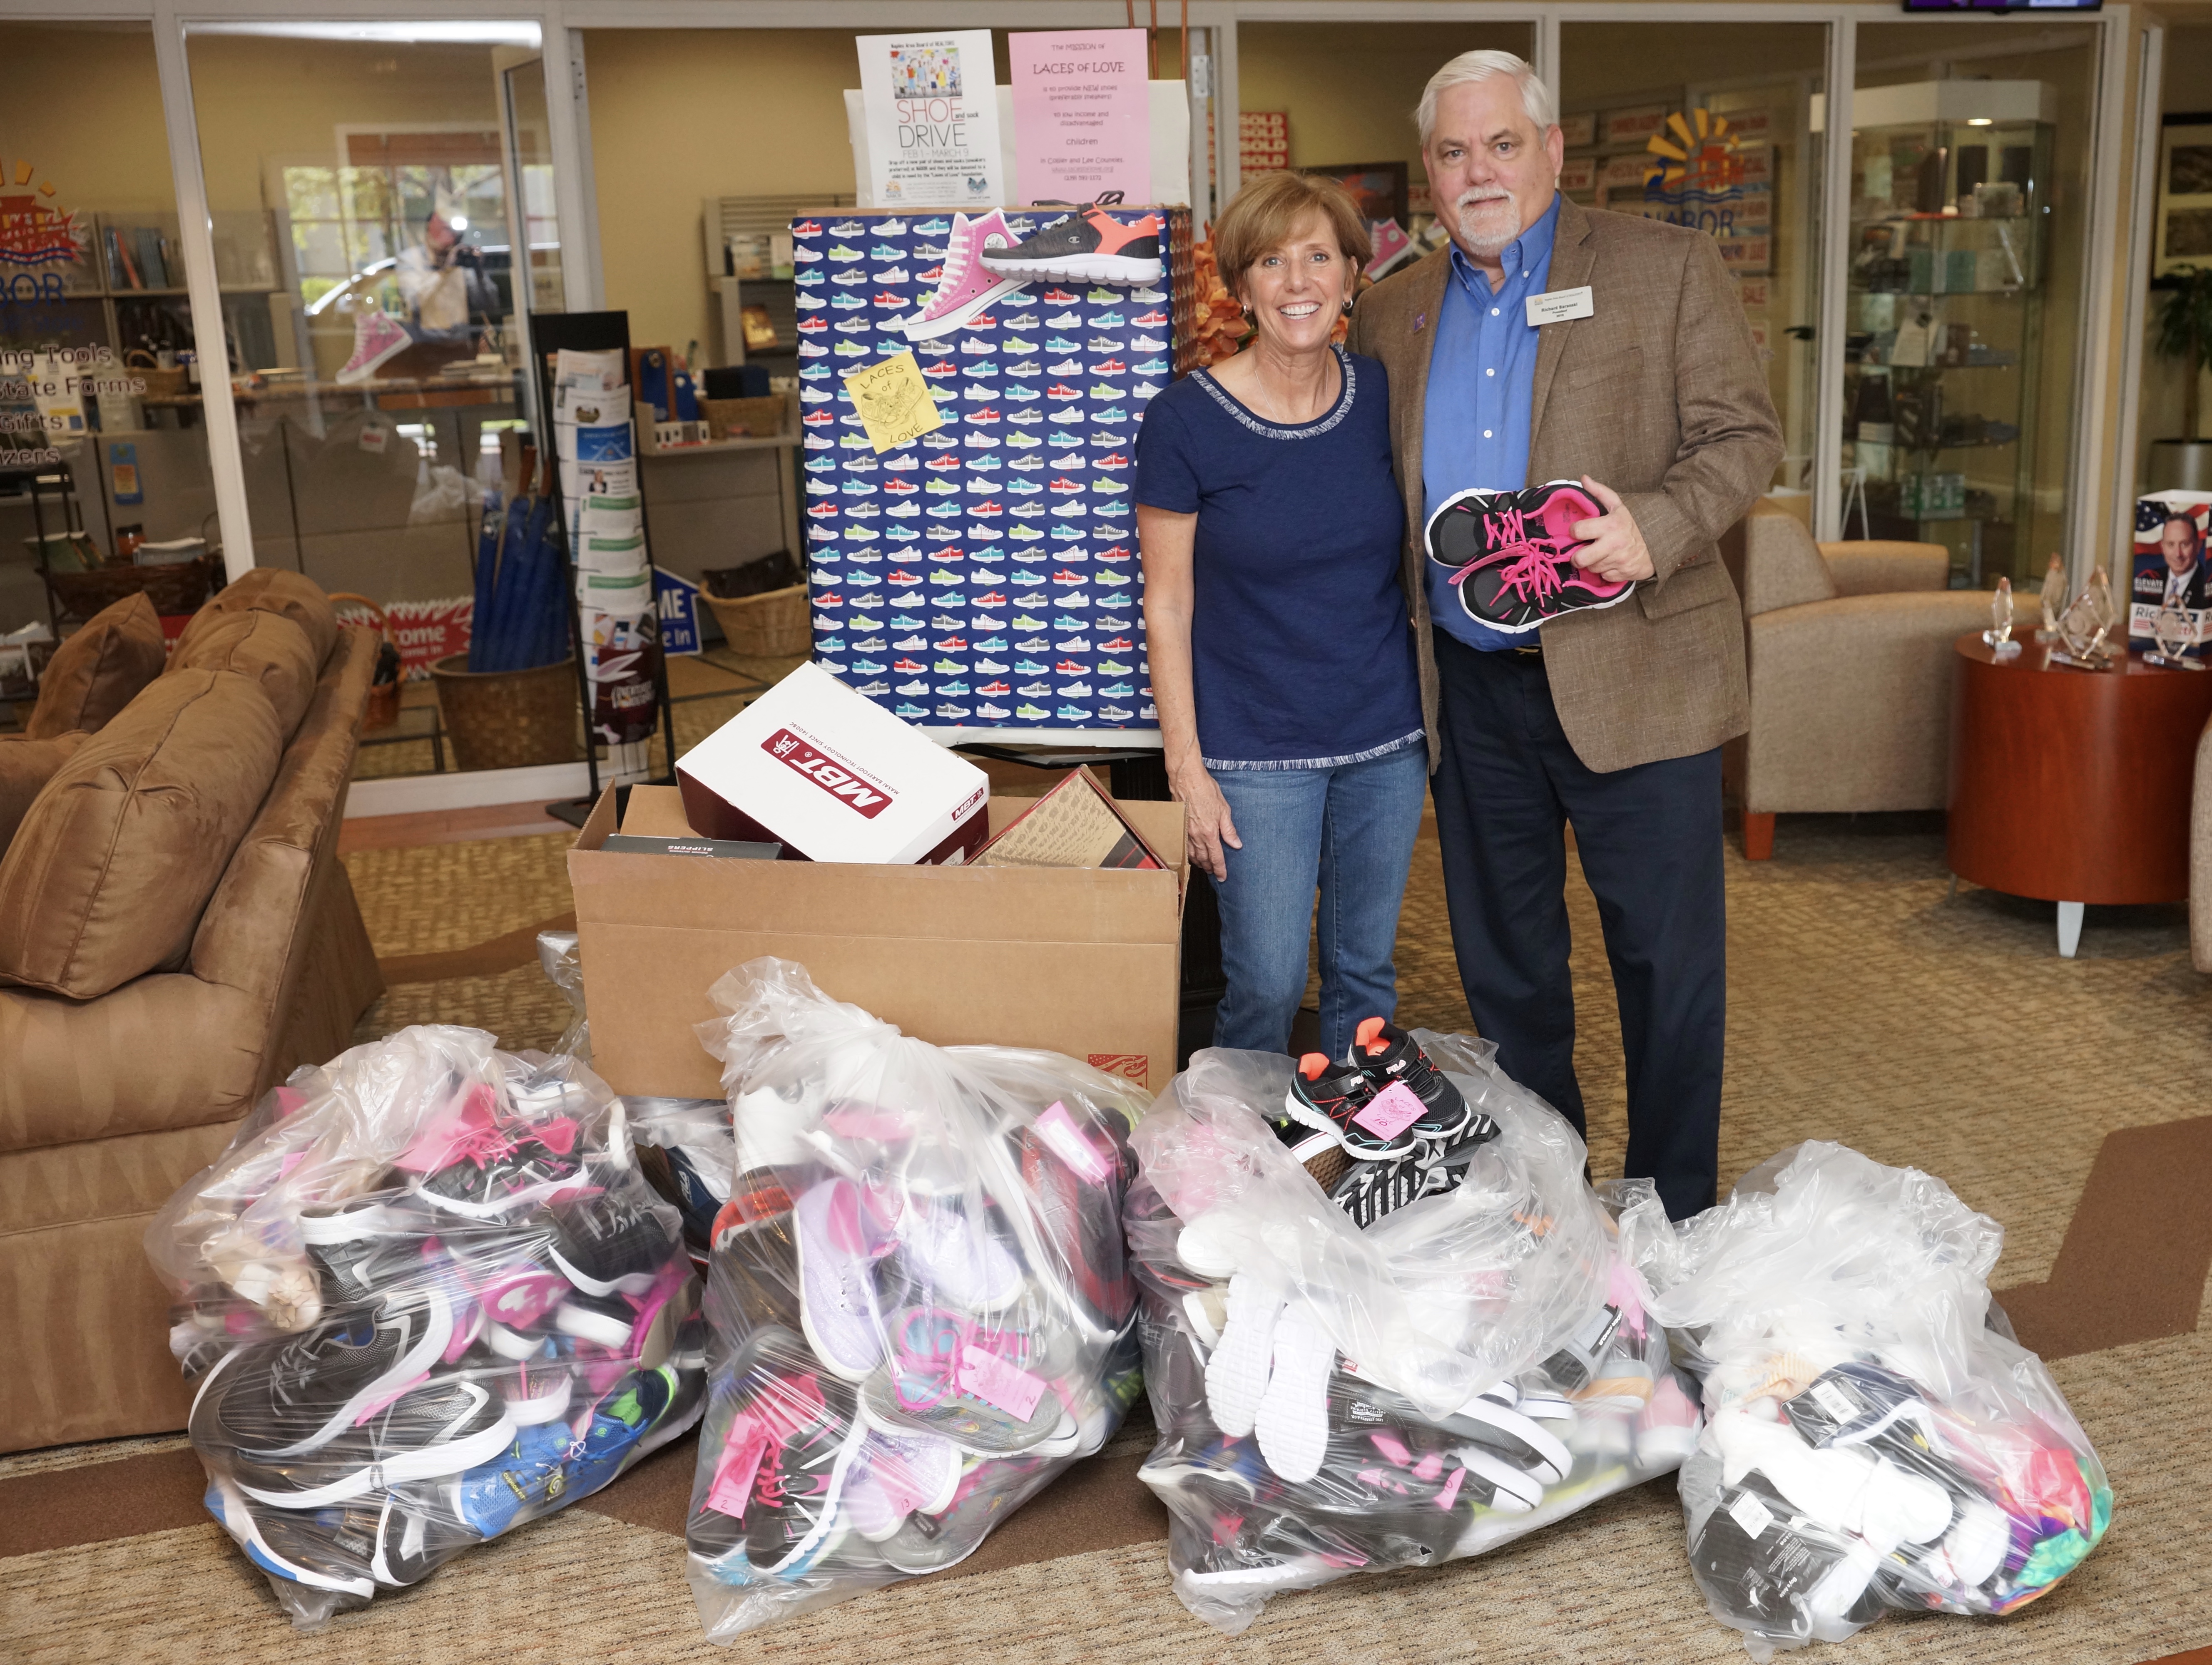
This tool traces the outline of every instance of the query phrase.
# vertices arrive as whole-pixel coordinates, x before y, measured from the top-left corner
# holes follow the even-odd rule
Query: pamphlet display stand
[[[595,699],[590,672],[592,647],[577,593],[574,550],[568,545],[575,509],[558,463],[558,445],[553,422],[556,363],[559,351],[619,351],[627,365],[631,349],[626,311],[535,314],[529,324],[546,449],[555,459],[554,476],[562,547],[568,550],[568,593],[585,732],[589,788],[585,796],[548,805],[550,814],[580,828],[597,800],[600,791],[600,741],[592,732]],[[646,567],[649,592],[653,596],[652,673],[668,772],[652,777],[651,784],[672,785],[676,744],[665,655],[659,641],[658,572],[651,559],[651,539],[641,461],[636,468],[638,497],[646,525]]]

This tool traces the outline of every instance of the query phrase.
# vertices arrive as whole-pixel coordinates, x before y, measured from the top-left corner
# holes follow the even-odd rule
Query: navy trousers
[[[1719,750],[1602,774],[1583,766],[1562,732],[1540,654],[1475,651],[1438,629],[1434,637],[1440,684],[1441,762],[1432,781],[1454,951],[1477,1031],[1499,1046],[1498,1066],[1585,1129],[1584,1104],[1572,1062],[1575,1034],[1564,828],[1571,823],[1583,874],[1595,896],[1615,987],[1626,1057],[1629,1131],[1625,1174],[1652,1178],[1671,1218],[1681,1219],[1715,1201],[1725,1029],[1725,920]]]

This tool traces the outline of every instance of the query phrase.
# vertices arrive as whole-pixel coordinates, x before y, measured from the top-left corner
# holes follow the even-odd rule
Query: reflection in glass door
[[[1828,27],[1822,23],[1657,23],[1568,21],[1560,26],[1561,118],[1567,149],[1561,191],[1583,204],[1692,226],[1717,238],[1764,360],[1787,447],[1771,492],[1801,508],[1809,502],[1815,426],[1821,169],[1810,119],[1815,96],[1822,90]]]
[[[2078,319],[2098,30],[2082,25],[2037,32],[2025,53],[1993,30],[1934,23],[1861,26],[1853,104],[1843,416],[1844,535],[1940,543],[1949,550],[1954,586],[2032,586],[2065,541]]]

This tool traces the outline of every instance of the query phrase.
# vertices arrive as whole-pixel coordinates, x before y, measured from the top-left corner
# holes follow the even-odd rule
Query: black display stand
[[[587,667],[588,649],[577,597],[576,568],[568,544],[569,518],[554,421],[554,375],[558,351],[621,351],[626,384],[630,374],[630,345],[626,310],[601,312],[533,314],[527,324],[538,389],[540,455],[552,463],[553,490],[559,506],[560,543],[568,566],[567,588],[584,726],[589,787],[586,796],[549,804],[548,814],[580,828],[600,794],[599,745],[591,731],[593,698]],[[665,652],[659,641],[659,593],[644,478],[643,455],[633,435],[633,448],[655,623],[654,682],[668,767],[667,774],[652,778],[647,784],[673,785],[676,748]]]

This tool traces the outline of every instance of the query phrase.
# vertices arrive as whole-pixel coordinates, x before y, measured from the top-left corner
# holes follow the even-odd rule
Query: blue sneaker
[[[635,1370],[617,1382],[597,1404],[578,1446],[570,1471],[570,1484],[580,1495],[590,1493],[614,1479],[634,1457],[641,1454],[646,1439],[666,1423],[673,1408],[696,1398],[699,1373],[692,1372],[693,1392],[686,1395],[684,1377],[672,1365],[664,1364],[654,1369]]]
[[[566,1421],[556,1421],[523,1428],[500,1457],[460,1475],[450,1484],[447,1503],[453,1514],[471,1529],[487,1540],[505,1532],[526,1513],[533,1516],[558,1504],[570,1489],[568,1457],[574,1443]]]

